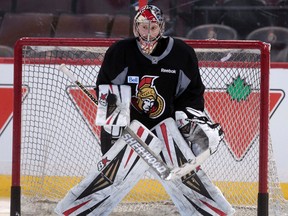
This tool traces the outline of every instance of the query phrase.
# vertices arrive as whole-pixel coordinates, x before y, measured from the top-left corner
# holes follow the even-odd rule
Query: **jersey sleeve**
[[[188,45],[184,47],[186,47],[188,59],[187,57],[185,62],[182,63],[186,65],[183,68],[183,76],[180,77],[178,81],[178,86],[184,86],[184,89],[179,96],[176,97],[175,102],[175,110],[178,111],[182,111],[186,112],[186,107],[191,107],[197,110],[204,111],[204,95],[205,87],[202,81],[202,79],[200,75],[198,64],[198,60],[194,49]]]
[[[125,55],[124,50],[126,49],[121,49],[121,43],[117,42],[110,46],[106,52],[100,69],[99,72],[96,83],[96,87],[102,84],[112,84],[113,80],[124,70],[125,66],[125,58],[124,60]]]

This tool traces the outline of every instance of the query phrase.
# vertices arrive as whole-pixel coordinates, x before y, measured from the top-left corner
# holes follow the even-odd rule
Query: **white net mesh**
[[[57,202],[75,185],[88,174],[101,158],[99,142],[99,128],[94,125],[97,110],[93,104],[63,73],[58,70],[60,64],[64,63],[79,81],[95,95],[94,88],[101,63],[108,45],[95,44],[94,46],[84,47],[58,45],[54,46],[23,46],[22,83],[23,102],[22,107],[21,175],[22,201],[22,209],[23,215],[52,215]],[[242,49],[231,47],[213,49],[209,48],[196,49],[199,60],[201,74],[207,90],[205,94],[206,104],[206,114],[215,122],[220,122],[225,132],[225,140],[221,143],[217,152],[206,161],[202,168],[220,189],[228,200],[237,210],[236,215],[257,215],[257,205],[259,166],[259,142],[260,108],[261,52],[257,49]],[[112,215],[180,215],[161,184],[147,173],[143,178],[114,210]],[[270,140],[269,145],[269,191],[270,203],[269,207],[270,215],[287,215],[287,203],[283,197],[277,176],[277,171],[273,157],[272,144]]]

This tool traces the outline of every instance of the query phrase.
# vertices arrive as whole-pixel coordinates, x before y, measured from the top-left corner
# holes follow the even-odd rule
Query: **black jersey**
[[[97,79],[96,85],[105,84],[127,85],[131,86],[132,95],[131,102],[131,120],[136,119],[149,128],[153,127],[161,121],[169,117],[174,117],[175,111],[181,110],[185,111],[185,107],[191,107],[195,109],[203,111],[204,107],[204,101],[203,94],[205,88],[201,79],[198,67],[198,61],[194,49],[187,45],[184,41],[170,37],[163,37],[159,42],[154,51],[151,55],[147,55],[142,52],[139,46],[136,38],[121,40],[112,45],[107,51]]]

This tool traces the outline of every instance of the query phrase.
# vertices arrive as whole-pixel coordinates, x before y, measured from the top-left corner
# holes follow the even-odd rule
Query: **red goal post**
[[[97,76],[105,51],[116,40],[112,39],[23,38],[16,42],[14,64],[14,105],[13,128],[13,158],[11,200],[11,215],[26,211],[25,205],[33,204],[35,212],[36,205],[42,206],[46,201],[51,204],[50,209],[63,197],[71,187],[79,182],[100,159],[101,155],[99,147],[99,129],[93,124],[96,111],[77,90],[65,75],[61,74],[58,69],[59,65],[64,63],[85,86],[92,89],[96,82]],[[283,201],[279,187],[275,165],[272,160],[272,146],[269,137],[269,87],[270,45],[259,41],[242,41],[190,40],[185,42],[195,48],[199,61],[200,70],[206,89],[205,97],[206,103],[206,113],[213,121],[222,123],[225,133],[225,138],[219,147],[219,151],[204,164],[203,168],[236,209],[244,215],[250,212],[257,212],[262,216],[285,209],[287,204]],[[165,201],[170,201],[162,187],[148,173],[146,178],[139,182],[123,202],[123,207],[127,203],[131,204],[129,208],[142,209],[146,205],[150,206]],[[141,199],[137,197],[140,193]]]

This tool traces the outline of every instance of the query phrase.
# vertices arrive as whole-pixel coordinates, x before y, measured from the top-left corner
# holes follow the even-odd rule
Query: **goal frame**
[[[221,40],[185,40],[186,43],[194,48],[219,48],[223,49],[231,47],[241,49],[257,49],[261,51],[261,67],[260,100],[260,116],[259,153],[259,167],[258,206],[258,215],[268,215],[269,196],[268,191],[268,154],[269,134],[268,130],[269,126],[269,81],[270,59],[270,44],[259,41]],[[27,45],[56,46],[58,45],[71,47],[76,46],[88,47],[93,45],[106,47],[118,40],[116,39],[99,39],[59,38],[22,38],[16,42],[14,50],[14,96],[13,131],[12,167],[11,203],[10,211],[10,215],[21,215],[21,186],[20,182],[21,164],[21,111],[22,95],[21,91],[22,81],[22,47]]]

